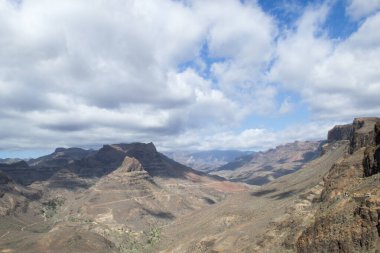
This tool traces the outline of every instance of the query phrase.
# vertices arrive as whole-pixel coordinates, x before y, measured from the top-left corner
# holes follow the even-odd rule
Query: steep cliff
[[[331,143],[336,141],[345,140],[350,140],[352,136],[354,129],[353,125],[351,124],[347,124],[345,125],[338,125],[336,126],[328,132],[328,142]]]
[[[320,205],[315,215],[315,220],[302,234],[299,238],[297,244],[297,252],[377,252],[380,248],[380,169],[379,165],[380,135],[380,118],[361,118],[353,120],[351,136],[347,136],[350,141],[350,152],[336,163],[332,167],[324,179],[324,187],[320,199]]]

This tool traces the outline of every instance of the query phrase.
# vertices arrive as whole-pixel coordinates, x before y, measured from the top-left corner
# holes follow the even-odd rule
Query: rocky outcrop
[[[380,118],[376,117],[370,117],[368,118],[356,118],[353,123],[354,130],[353,135],[351,141],[351,153],[352,153],[359,149],[363,147],[376,146],[375,127],[376,123],[380,122]]]
[[[380,248],[380,179],[379,159],[380,118],[359,118],[354,120],[352,125],[353,131],[350,138],[350,149],[348,154],[339,161],[334,164],[324,179],[324,188],[321,195],[319,207],[315,215],[315,220],[312,225],[303,231],[302,235],[297,239],[297,252],[377,252]]]
[[[144,170],[141,164],[137,159],[126,156],[122,164],[119,168],[118,170],[121,172],[129,172],[144,171]]]
[[[352,124],[348,124],[346,125],[338,125],[336,126],[328,132],[328,142],[331,143],[337,141],[346,140],[350,140],[352,137],[353,131],[354,129]]]
[[[364,170],[364,174],[366,177],[371,176],[380,172],[380,123],[375,124],[375,142],[376,146],[371,146],[366,148],[365,153],[365,157],[363,162]]]
[[[342,125],[338,125],[336,126],[328,132],[328,142],[331,143],[344,140],[349,140],[351,144],[351,153],[361,148],[375,145],[375,124],[380,121],[380,117],[369,117],[365,118],[355,118],[352,124]]]

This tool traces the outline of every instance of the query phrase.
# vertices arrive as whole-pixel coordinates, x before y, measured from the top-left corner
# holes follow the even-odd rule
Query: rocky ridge
[[[320,199],[320,203],[315,215],[315,221],[302,233],[297,242],[297,252],[377,252],[380,248],[380,176],[378,173],[380,170],[379,164],[380,142],[380,118],[359,118],[354,120],[351,126],[352,130],[350,135],[341,135],[340,138],[335,138],[334,141],[347,140],[350,142],[348,154],[337,162],[333,166],[324,179],[324,187]]]

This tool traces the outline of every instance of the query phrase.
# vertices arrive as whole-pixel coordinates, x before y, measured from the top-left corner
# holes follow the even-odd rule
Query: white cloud
[[[246,131],[234,132],[247,117],[263,117],[296,112],[298,103],[310,107],[313,119],[351,120],[353,116],[377,114],[379,110],[380,78],[378,70],[380,55],[380,14],[363,10],[376,9],[377,2],[362,4],[353,0],[347,9],[353,18],[373,15],[362,20],[359,30],[343,41],[332,41],[322,28],[331,6],[327,4],[308,8],[296,24],[296,30],[280,31],[273,17],[263,12],[256,1],[212,0],[175,1],[169,0],[112,0],[108,1],[42,0],[38,1],[26,0],[20,2],[0,0],[0,126],[0,148],[53,148],[57,146],[83,146],[113,142],[156,141],[164,148],[267,148],[295,138],[314,137],[308,131],[292,128],[276,131],[251,126]],[[301,97],[301,102],[288,100],[278,101],[284,90],[294,92]],[[312,123],[305,129],[312,129],[321,138],[321,134]],[[207,45],[208,56],[201,54]]]
[[[298,124],[292,125],[280,130],[270,130],[262,128],[252,128],[246,129],[240,132],[222,131],[215,134],[207,135],[201,139],[196,135],[190,132],[180,135],[180,137],[173,141],[168,141],[162,140],[158,143],[162,150],[189,149],[199,149],[203,150],[220,149],[220,148],[227,149],[261,150],[265,150],[282,144],[296,141],[317,140],[321,140],[326,139],[328,130],[330,130],[335,124],[339,124],[343,122],[316,121],[303,124]]]
[[[379,10],[380,10],[380,0],[364,0],[366,1],[360,0],[351,0],[348,6],[347,7],[347,13],[354,19],[359,19],[375,13]]]
[[[337,42],[332,41],[323,33],[317,32],[327,13],[324,6],[318,9],[307,11],[300,20],[295,31],[291,31],[282,39],[278,42],[277,53],[277,60],[272,69],[270,75],[273,81],[281,82],[284,86],[301,94],[302,99],[310,105],[314,118],[348,120],[355,116],[377,115],[380,110],[380,106],[377,94],[380,94],[380,76],[376,66],[379,66],[380,52],[380,13],[370,17],[360,26],[359,30],[343,41]]]
[[[211,21],[211,25],[208,37],[210,56],[225,59],[225,61],[213,63],[211,69],[212,75],[217,81],[219,86],[225,94],[234,98],[238,98],[247,108],[251,108],[251,112],[266,113],[274,108],[273,87],[265,84],[262,79],[263,74],[272,56],[273,50],[273,40],[277,33],[277,29],[273,18],[263,13],[257,5],[253,2],[243,5],[238,1],[232,1],[224,0],[222,1],[210,1],[204,4],[204,1],[196,1],[203,4],[199,8],[202,15]],[[267,99],[261,99],[264,92]]]
[[[53,1],[43,0],[39,1],[25,0],[19,6],[7,1],[1,1],[0,10],[0,49],[0,114],[9,116],[0,118],[4,134],[0,141],[1,147],[20,147],[41,148],[59,145],[88,145],[108,142],[155,140],[160,135],[170,138],[186,131],[201,131],[205,129],[226,129],[235,126],[247,113],[246,105],[241,101],[191,69],[181,72],[177,70],[179,64],[199,58],[202,45],[208,41],[211,55],[220,57],[224,50],[229,54],[222,56],[233,59],[235,65],[244,56],[247,66],[253,62],[257,65],[266,61],[261,59],[271,39],[267,26],[260,28],[265,22],[270,23],[270,19],[256,5],[244,4],[234,0],[216,1],[195,1],[185,5],[178,1],[122,0],[80,2],[72,0]],[[224,33],[224,27],[232,19],[237,21]],[[246,56],[251,52],[253,61]]]

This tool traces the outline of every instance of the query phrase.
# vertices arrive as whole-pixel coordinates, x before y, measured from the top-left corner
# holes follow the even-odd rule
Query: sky
[[[225,149],[262,150],[297,140],[315,140],[326,139],[327,131],[335,125],[352,122],[354,117],[380,115],[380,0],[273,0],[54,0],[0,0],[0,157],[33,157],[50,152],[57,147],[74,147],[93,148],[107,143],[154,142],[160,151]]]

